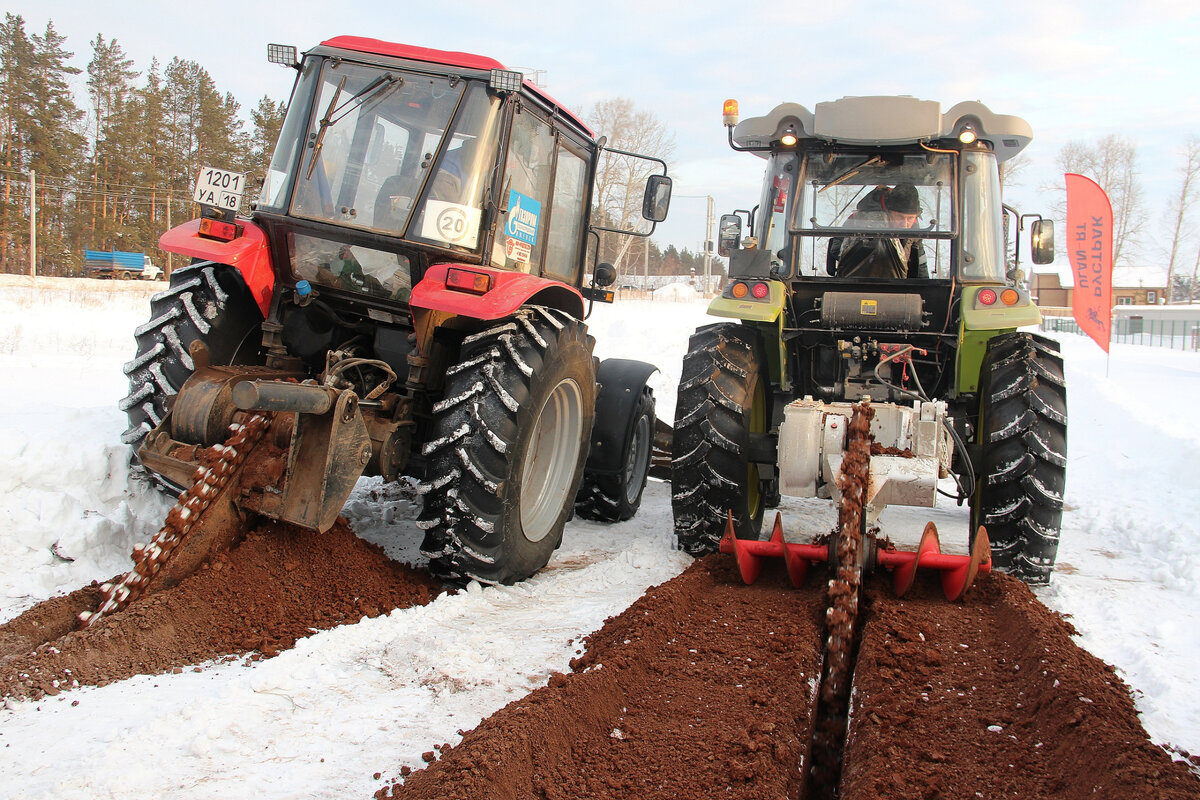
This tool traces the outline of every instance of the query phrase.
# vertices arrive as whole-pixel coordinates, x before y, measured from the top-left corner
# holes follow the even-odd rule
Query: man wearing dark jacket
[[[827,257],[827,272],[838,277],[929,278],[922,241],[916,238],[910,239],[881,237],[869,238],[851,238],[835,237],[830,239]],[[878,186],[859,202],[855,211],[847,221],[847,227],[912,229],[920,216],[920,201],[916,187],[912,184],[899,184],[894,187]]]

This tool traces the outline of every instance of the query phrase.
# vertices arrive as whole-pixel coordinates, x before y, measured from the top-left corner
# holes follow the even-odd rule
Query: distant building
[[[1114,305],[1155,305],[1166,302],[1166,271],[1156,267],[1119,267],[1114,270],[1112,292]],[[1068,308],[1072,306],[1073,276],[1069,273],[1056,272],[1037,272],[1033,273],[1032,293],[1037,304],[1044,308]]]

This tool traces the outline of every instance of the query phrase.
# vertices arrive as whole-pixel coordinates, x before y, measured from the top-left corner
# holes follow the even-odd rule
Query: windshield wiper
[[[325,134],[331,123],[331,118],[346,81],[346,76],[343,76],[336,89],[325,113],[319,123],[319,128],[305,175],[306,180],[310,180],[319,153],[322,148]]]
[[[403,79],[391,73],[385,73],[369,83],[338,107],[337,103],[346,81],[346,75],[341,79],[326,111],[319,123],[319,128],[305,176],[306,180],[310,179],[326,133],[329,128],[364,103],[374,94],[379,100],[403,84]]]
[[[849,168],[825,184],[818,192],[822,192],[843,182],[854,176],[863,169],[872,166],[882,163],[883,160],[881,156],[876,155],[856,165]]]

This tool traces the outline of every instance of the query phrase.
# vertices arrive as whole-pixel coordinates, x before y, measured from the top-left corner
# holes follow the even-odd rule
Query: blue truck
[[[152,264],[150,257],[144,253],[138,252],[85,250],[85,271],[87,277],[104,279],[108,278],[157,280],[162,277],[162,269]]]

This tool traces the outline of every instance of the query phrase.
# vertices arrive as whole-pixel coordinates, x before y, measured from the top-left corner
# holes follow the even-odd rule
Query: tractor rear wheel
[[[603,522],[616,522],[631,519],[639,509],[650,468],[656,417],[656,402],[649,386],[643,388],[633,412],[633,423],[625,449],[627,456],[619,475],[596,475],[585,472],[579,494],[576,499],[575,511],[583,518]]]
[[[168,404],[195,369],[188,347],[198,340],[207,346],[213,365],[261,364],[261,311],[237,270],[229,266],[203,261],[173,271],[168,289],[151,297],[151,319],[134,331],[138,354],[123,366],[130,383],[130,392],[119,404],[128,415],[129,426],[121,440],[136,449],[143,439],[165,416]]]
[[[418,486],[425,502],[417,524],[426,531],[421,551],[431,559],[430,570],[444,580],[459,582],[473,579],[485,583],[510,583],[527,578],[547,564],[560,542],[581,478],[594,414],[595,374],[592,356],[593,341],[582,322],[557,309],[531,307],[464,341],[459,363],[447,370],[443,399],[433,406],[433,428],[422,453],[427,457],[425,480]]]
[[[980,376],[980,417],[977,438],[981,454],[976,492],[972,506],[972,542],[980,524],[986,528],[991,543],[993,566],[1031,584],[1048,584],[1058,548],[1065,483],[1067,432],[1067,408],[1063,362],[1056,342],[1024,333],[1005,333],[989,341]]]
[[[695,556],[715,551],[725,530],[730,512],[736,537],[744,539],[758,539],[768,494],[756,463],[748,459],[752,434],[766,432],[768,388],[763,372],[765,361],[758,335],[749,327],[734,323],[723,323],[699,328],[692,336],[684,360],[679,386],[672,449],[672,503],[676,536],[681,549]]]

